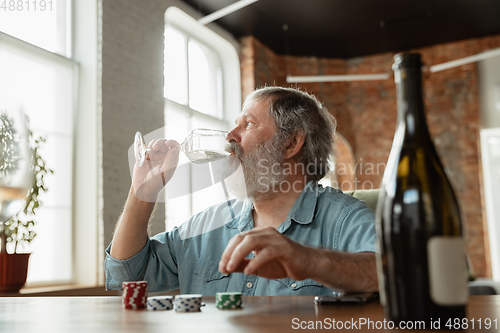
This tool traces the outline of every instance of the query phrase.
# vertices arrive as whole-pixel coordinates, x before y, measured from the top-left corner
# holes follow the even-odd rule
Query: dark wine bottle
[[[404,321],[425,321],[427,329],[431,323],[439,321],[442,329],[448,323],[465,318],[465,308],[468,296],[465,253],[459,205],[451,185],[447,177],[431,139],[426,123],[424,108],[422,82],[422,64],[420,54],[396,54],[393,67],[397,91],[398,116],[396,132],[381,186],[376,214],[377,244],[378,250],[377,259],[380,294],[386,317],[396,323]]]

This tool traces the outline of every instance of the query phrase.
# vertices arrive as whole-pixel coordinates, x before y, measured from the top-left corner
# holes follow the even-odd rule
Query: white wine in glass
[[[226,137],[228,132],[219,130],[205,129],[194,129],[188,134],[186,138],[179,146],[180,150],[182,150],[191,161],[198,164],[212,162],[220,160],[229,157],[230,153],[226,149],[227,144]],[[134,147],[135,157],[139,167],[142,165],[146,159],[146,155],[149,149],[145,143],[141,132],[136,132]]]

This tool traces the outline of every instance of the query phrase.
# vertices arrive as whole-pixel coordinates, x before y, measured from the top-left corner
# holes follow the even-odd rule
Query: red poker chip
[[[124,308],[143,308],[146,306],[144,305],[123,305]]]
[[[123,300],[132,300],[145,299],[147,298],[146,295],[142,295],[144,296],[128,297],[122,297]]]
[[[124,298],[123,303],[135,303],[139,302],[146,303],[146,300],[143,298],[136,298],[134,299],[125,299]]]
[[[146,299],[146,295],[142,296],[132,297],[123,297],[122,299],[126,300],[130,299],[130,300],[145,299]]]
[[[136,300],[140,299],[144,299],[148,298],[144,295],[145,296],[133,297],[125,297],[121,298],[124,300]]]
[[[147,288],[144,288],[140,289],[124,289],[123,292],[126,293],[141,292],[146,292],[147,290]]]
[[[124,301],[133,301],[142,300],[146,300],[147,297],[145,296],[141,296],[143,297],[135,297],[123,298]]]
[[[137,293],[142,292],[144,293],[147,292],[147,288],[143,288],[145,289],[123,289],[122,293],[125,294]]]
[[[140,302],[122,302],[122,304],[130,305],[134,304],[138,305],[136,304],[145,304],[148,302],[142,302],[138,301]]]
[[[147,288],[147,284],[131,284],[129,285],[122,285],[123,290],[124,289],[129,288]]]
[[[147,281],[131,281],[129,282],[123,282],[122,285],[123,290],[122,295],[122,304],[123,308],[128,309],[139,309],[146,308],[147,300]]]
[[[122,302],[122,304],[146,304],[146,302],[142,302],[141,301],[137,302]]]
[[[141,294],[146,294],[147,292],[147,290],[137,290],[135,291],[126,291],[122,292],[122,295],[126,295]]]
[[[142,287],[147,287],[147,282],[145,281],[135,281],[131,282],[123,282],[122,285],[123,288],[130,287],[134,288],[135,287],[137,286]]]
[[[126,309],[136,309],[145,308],[146,306],[144,305],[140,306],[124,305],[123,307]]]
[[[148,289],[146,288],[124,288],[123,291],[126,292],[141,291],[145,291]]]
[[[146,301],[138,300],[135,301],[133,300],[129,301],[124,301],[121,303],[126,304],[133,304],[146,303]]]
[[[146,292],[139,292],[135,293],[123,293],[122,296],[125,297],[137,297],[137,295],[139,295],[143,296],[147,294]]]

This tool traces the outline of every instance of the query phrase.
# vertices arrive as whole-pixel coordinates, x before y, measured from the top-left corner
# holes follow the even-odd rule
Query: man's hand
[[[179,153],[179,144],[174,140],[157,139],[150,142],[148,146],[150,150],[146,154],[146,159],[141,167],[135,164],[132,179],[132,185],[134,189],[135,195],[139,200],[146,202],[155,202],[159,192],[172,177],[178,163]]]
[[[147,226],[157,198],[158,193],[172,177],[178,162],[179,150],[177,141],[160,139],[158,140],[152,140],[148,146],[150,150],[146,154],[146,159],[141,167],[135,164],[132,179],[132,186],[123,211],[116,226],[110,254],[116,259],[122,260],[127,259],[138,253],[145,245],[148,239]]]
[[[229,242],[221,258],[219,265],[219,271],[225,274],[236,272],[242,272],[248,275],[256,275],[270,279],[278,279],[287,277],[296,280],[312,279],[332,289],[342,292],[370,292],[378,290],[378,281],[377,276],[375,254],[370,252],[363,253],[347,253],[323,249],[310,248],[293,241],[281,234],[272,227],[260,229],[256,229],[236,235]],[[244,259],[253,250],[256,254],[253,259]]]
[[[302,280],[310,277],[311,270],[314,265],[311,253],[314,249],[303,246],[296,242],[281,234],[272,227],[256,229],[236,235],[229,242],[221,258],[219,265],[219,269],[222,273],[227,274],[233,272],[243,272],[249,275],[251,274],[270,279],[277,279],[289,277],[295,280]],[[253,259],[245,259],[246,256],[254,250],[256,254]]]

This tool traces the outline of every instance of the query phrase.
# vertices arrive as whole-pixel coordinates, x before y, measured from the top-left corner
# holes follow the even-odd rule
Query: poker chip
[[[175,296],[175,303],[174,308],[176,312],[196,312],[200,311],[200,307],[203,306],[201,300],[202,302],[202,295],[200,294],[188,294],[184,295],[179,295]]]
[[[122,285],[123,290],[122,297],[122,306],[127,309],[138,309],[146,307],[147,300],[147,281],[134,281],[132,282],[123,282]]]
[[[240,292],[221,292],[216,294],[216,307],[223,310],[230,309],[237,309],[241,308],[242,302],[242,297],[241,299],[242,293]]]
[[[150,310],[169,310],[173,309],[173,301],[172,303],[173,297],[171,296],[154,296],[152,297],[148,297],[147,300],[147,309]]]

